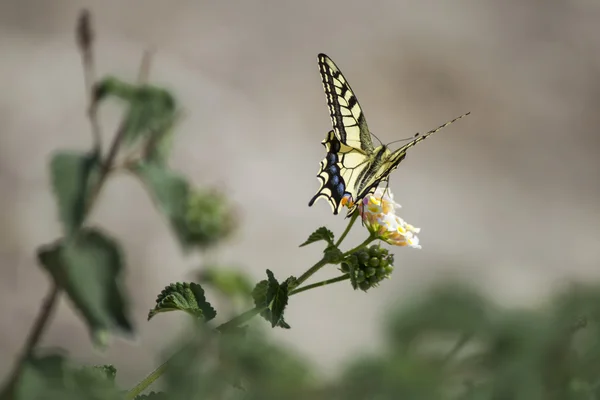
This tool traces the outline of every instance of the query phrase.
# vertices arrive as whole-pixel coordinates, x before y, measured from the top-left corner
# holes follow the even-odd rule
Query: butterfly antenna
[[[381,140],[372,132],[369,133],[379,142],[379,144],[383,146],[383,144]]]
[[[422,134],[418,133],[417,133],[413,135],[413,136],[401,139],[396,140],[389,143],[386,145],[388,146],[395,143],[400,142],[412,140],[420,136]]]
[[[426,133],[422,135],[416,134],[419,135],[418,141],[422,140],[434,133],[435,133],[464,117],[468,116],[471,112],[468,112],[455,118],[441,125],[435,129],[431,130]]]

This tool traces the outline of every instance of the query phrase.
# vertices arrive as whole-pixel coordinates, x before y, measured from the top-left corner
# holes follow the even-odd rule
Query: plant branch
[[[96,73],[93,48],[94,40],[94,32],[92,26],[91,16],[88,10],[83,10],[80,15],[77,26],[76,33],[76,38],[81,54],[84,74],[85,88],[87,93],[88,103],[88,117],[91,125],[95,151],[100,155],[102,147],[102,135],[100,126],[97,115],[97,104],[94,93],[94,87],[96,80]]]
[[[345,238],[346,237],[357,218],[359,214],[357,210],[352,216],[350,221],[346,228],[338,240],[335,244],[337,248]]]
[[[377,237],[373,235],[371,235],[363,242],[359,245],[348,251],[344,253],[343,254],[342,258],[344,258],[361,249],[365,247],[369,244],[377,239]]]
[[[469,342],[473,335],[470,333],[463,333],[451,350],[447,353],[442,362],[442,364],[446,364],[451,361],[468,342]]]
[[[8,382],[0,397],[8,396],[9,399],[13,396],[15,387],[24,365],[40,340],[53,313],[58,298],[61,292],[61,288],[53,280],[49,294],[44,301],[39,313],[32,327],[22,353]],[[125,130],[125,121],[123,120],[117,133],[114,138],[108,155],[101,167],[100,175],[89,195],[86,205],[86,216],[94,204],[106,179],[113,167]],[[78,24],[77,33],[78,42],[84,54],[84,65],[86,81],[90,96],[94,96],[91,90],[93,83],[87,81],[93,77],[93,71],[91,53],[91,34],[90,17],[88,11],[83,11]],[[142,59],[139,75],[139,81],[147,79],[151,57],[151,53],[146,51]],[[98,126],[95,111],[89,115],[95,142],[94,146],[98,146],[99,124]],[[89,102],[94,103],[93,97]]]
[[[350,275],[349,274],[345,274],[338,277],[318,282],[293,290],[289,293],[289,297],[290,296],[309,290],[320,287],[339,282],[350,279]]]
[[[52,315],[56,305],[56,301],[60,291],[59,287],[55,284],[53,284],[47,296],[44,300],[33,326],[28,335],[26,342],[13,371],[11,373],[7,384],[0,395],[0,398],[5,399],[13,398],[19,376],[20,376],[27,360],[30,356],[43,334],[49,320]]]
[[[266,309],[267,307],[260,306],[262,307],[256,307],[245,312],[222,324],[217,327],[216,330],[222,333],[239,326],[244,323],[248,321]]]

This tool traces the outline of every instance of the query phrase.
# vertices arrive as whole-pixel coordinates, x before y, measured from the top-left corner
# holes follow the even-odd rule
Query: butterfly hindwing
[[[356,97],[347,81],[341,72],[332,60],[324,54],[318,54],[318,63],[323,85],[326,95],[334,132],[341,143],[350,147],[361,150],[368,154],[373,153],[373,146],[370,132],[368,128],[364,114]]]
[[[321,162],[319,172],[317,176],[320,182],[320,188],[313,198],[308,202],[311,207],[316,200],[322,197],[328,201],[332,209],[334,214],[338,214],[340,210],[346,204],[342,201],[345,197],[348,199],[353,199],[357,197],[357,181],[361,176],[361,172],[360,167],[368,164],[368,160],[364,153],[354,148],[342,144],[338,139],[334,131],[329,131],[326,138],[323,142],[327,152],[326,156]]]

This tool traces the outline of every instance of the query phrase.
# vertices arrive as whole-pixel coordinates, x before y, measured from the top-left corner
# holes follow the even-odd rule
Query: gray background
[[[392,279],[366,295],[341,285],[302,294],[291,302],[286,317],[294,329],[272,331],[275,340],[287,342],[316,362],[327,373],[332,372],[360,346],[376,347],[378,328],[387,308],[399,304],[431,282],[456,275],[474,284],[505,305],[536,304],[557,288],[574,280],[598,278],[600,226],[598,139],[600,92],[600,3],[593,0],[536,0],[274,1],[66,1],[1,0],[0,7],[0,245],[1,284],[0,374],[4,376],[24,339],[48,286],[33,257],[34,247],[58,237],[60,230],[45,170],[50,153],[57,148],[83,149],[90,144],[81,68],[72,33],[79,8],[89,5],[96,19],[98,71],[133,80],[143,49],[153,45],[157,51],[150,78],[174,91],[186,110],[174,151],[173,165],[198,184],[215,186],[227,192],[239,208],[241,228],[237,235],[210,255],[211,259],[242,266],[257,280],[268,267],[281,277],[302,272],[319,258],[320,247],[297,248],[314,228],[325,224],[338,233],[346,226],[342,216],[334,217],[323,200],[310,209],[306,204],[318,187],[315,175],[324,152],[320,142],[331,127],[316,65],[316,53],[325,52],[337,62],[357,93],[372,129],[385,143],[425,131],[469,110],[472,114],[412,150],[390,182],[406,220],[421,228],[422,250],[395,249],[397,269]],[[128,252],[128,283],[139,333],[136,343],[116,340],[105,355],[92,351],[85,328],[64,300],[43,344],[66,347],[80,362],[115,362],[125,383],[138,380],[155,365],[160,349],[185,326],[183,316],[163,315],[148,323],[144,321],[157,293],[171,281],[188,279],[207,256],[183,257],[140,186],[125,175],[110,181],[92,218],[122,240]],[[119,107],[108,106],[101,111],[107,137],[119,119]],[[350,234],[349,244],[359,242],[366,234],[359,227]],[[320,273],[318,279],[336,275],[334,269]]]

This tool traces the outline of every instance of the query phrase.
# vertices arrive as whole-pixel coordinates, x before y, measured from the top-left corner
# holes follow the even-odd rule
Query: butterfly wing
[[[321,78],[326,95],[334,132],[341,144],[363,151],[367,154],[371,154],[374,150],[370,133],[364,115],[356,97],[347,81],[333,61],[326,54],[318,54],[318,61]]]
[[[320,188],[313,198],[308,202],[311,207],[318,198],[325,198],[329,203],[334,214],[338,214],[341,209],[346,205],[348,200],[353,200],[357,198],[358,193],[356,189],[358,186],[357,182],[364,174],[364,168],[368,167],[369,158],[361,151],[340,142],[336,134],[333,130],[328,132],[326,139],[322,142],[326,149],[327,153],[325,158],[321,161],[319,172],[317,176],[320,182]],[[352,214],[356,207],[352,206],[348,214]]]

